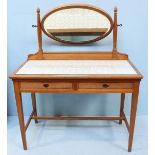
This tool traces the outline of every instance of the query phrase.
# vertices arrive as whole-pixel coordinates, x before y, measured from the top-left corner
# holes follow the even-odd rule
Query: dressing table
[[[32,119],[34,119],[37,124],[39,120],[47,119],[45,120],[118,120],[121,125],[124,120],[129,133],[128,146],[128,151],[131,152],[132,146],[138,98],[139,88],[140,82],[143,77],[129,59],[127,54],[121,53],[117,50],[117,29],[119,25],[117,23],[117,7],[114,8],[114,19],[105,11],[99,8],[90,5],[82,4],[74,4],[72,5],[65,5],[54,9],[48,12],[41,20],[40,18],[40,10],[37,8],[37,22],[38,46],[38,52],[29,55],[25,63],[10,76],[13,81],[18,115],[23,146],[24,150],[27,150],[26,131]],[[121,93],[120,116],[86,116],[88,117],[80,116],[38,116],[37,111],[35,93]],[[44,52],[42,48],[42,32],[51,38],[62,43],[71,44],[80,44],[93,43],[106,37],[113,31],[113,49],[110,51],[96,52],[98,51],[90,52]],[[24,124],[24,117],[22,101],[22,96],[20,95],[24,92],[31,93],[32,103],[33,110],[26,124]],[[130,123],[128,123],[124,110],[125,93],[132,93]]]

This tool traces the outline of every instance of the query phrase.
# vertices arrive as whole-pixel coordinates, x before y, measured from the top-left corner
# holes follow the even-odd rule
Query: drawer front
[[[109,82],[105,83],[101,82],[76,82],[78,83],[70,82],[21,82],[20,85],[20,91],[25,92],[56,92],[63,93],[61,92],[79,93],[87,93],[91,92],[92,93],[115,92],[132,92],[133,88],[133,84],[131,83],[116,83]]]
[[[80,83],[79,85],[79,89],[122,89],[120,88],[124,89],[123,88],[127,89],[130,88],[128,89],[132,88],[132,83]]]
[[[59,83],[53,82],[46,82],[48,83],[44,82],[22,82],[20,86],[21,89],[46,89],[44,90],[49,89],[71,89],[72,87],[72,83],[68,83],[60,82]]]

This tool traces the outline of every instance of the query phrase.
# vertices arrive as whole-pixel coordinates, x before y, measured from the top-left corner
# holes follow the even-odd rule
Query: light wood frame
[[[34,119],[37,124],[39,119],[56,120],[119,120],[120,125],[124,121],[129,132],[128,151],[131,152],[132,147],[133,137],[136,115],[137,104],[138,102],[139,86],[140,82],[143,77],[139,71],[135,67],[128,58],[128,55],[121,53],[117,51],[117,7],[114,10],[114,17],[113,40],[113,50],[108,52],[83,52],[85,53],[77,52],[68,52],[70,53],[62,52],[56,52],[52,53],[48,52],[43,52],[42,47],[42,39],[40,19],[40,11],[41,10],[37,9],[38,36],[38,52],[34,54],[30,54],[27,60],[18,70],[13,73],[10,77],[13,81],[14,85],[14,89],[17,109],[19,120],[21,134],[23,145],[24,150],[27,150],[26,131],[32,119]],[[76,116],[78,117],[70,116],[38,116],[37,113],[36,100],[35,93],[121,93],[120,116],[110,116],[106,117],[102,116],[90,117]],[[127,60],[131,65],[137,74],[131,75],[70,75],[20,75],[15,73],[29,60]],[[24,117],[22,99],[21,94],[24,92],[31,93],[32,102],[32,106],[33,110],[26,124],[24,124]],[[124,112],[124,107],[125,93],[132,93],[131,111],[130,118],[130,125],[128,122]],[[55,87],[51,87],[51,83],[55,83]],[[63,87],[58,87],[61,83]]]
[[[41,28],[44,33],[49,37],[59,42],[69,44],[83,44],[92,43],[100,40],[104,38],[110,34],[112,30],[114,25],[113,22],[113,21],[110,15],[105,11],[99,8],[95,7],[91,5],[79,4],[71,4],[69,5],[64,5],[56,8],[50,11],[46,14],[43,17],[41,21]],[[66,9],[71,9],[73,8],[80,8],[85,9],[92,10],[99,13],[100,14],[104,16],[109,20],[110,24],[110,29],[105,33],[100,33],[99,37],[97,37],[94,39],[86,41],[74,42],[63,40],[59,38],[54,36],[54,35],[47,33],[44,27],[44,22],[48,16],[58,11]],[[98,29],[94,30],[92,31],[98,32]],[[67,29],[71,32],[73,31],[71,29]],[[82,29],[81,32],[85,31],[85,29]],[[89,31],[90,33],[90,30]]]
[[[36,54],[38,58],[36,59],[44,59],[43,57],[42,40],[42,31],[48,36],[53,39],[63,43],[75,44],[79,44],[92,43],[100,40],[109,35],[113,29],[113,47],[112,51],[113,59],[121,59],[128,56],[126,54],[122,54],[117,51],[117,29],[118,25],[117,20],[117,7],[114,8],[114,23],[110,15],[104,11],[96,7],[78,4],[75,5],[67,5],[59,7],[53,10],[48,13],[43,17],[42,21],[41,22],[40,15],[40,10],[41,9],[37,8],[37,22],[38,46],[38,52]],[[59,10],[61,10],[65,8],[73,8],[71,7],[88,8],[94,10],[101,13],[106,16],[109,20],[112,26],[111,27],[108,33],[107,32],[105,36],[104,34],[97,38],[91,41],[78,42],[76,43],[65,41],[59,39],[55,37],[48,34],[45,30],[43,24],[45,19],[51,14]],[[108,53],[107,56],[108,56],[112,53]]]

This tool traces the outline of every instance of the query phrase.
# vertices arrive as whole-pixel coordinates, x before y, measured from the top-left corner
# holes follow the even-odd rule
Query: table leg
[[[37,116],[36,101],[36,98],[35,93],[31,93],[32,105],[34,112],[34,116]],[[38,121],[39,120],[35,119],[35,123],[38,123]]]
[[[14,82],[14,88],[16,101],[16,105],[18,114],[18,116],[20,127],[21,134],[23,145],[24,150],[27,150],[26,135],[25,127],[24,122],[24,116],[23,111],[22,98],[19,86],[19,83],[15,81]]]
[[[125,93],[121,93],[121,97],[120,110],[120,117],[123,116],[124,104],[125,97]],[[122,124],[122,120],[119,120],[119,124]]]
[[[136,115],[138,101],[139,87],[139,82],[135,82],[137,83],[134,83],[134,90],[132,94],[132,100],[131,107],[130,118],[130,122],[129,135],[128,148],[128,152],[131,152],[132,148],[133,137],[134,131],[134,130]]]

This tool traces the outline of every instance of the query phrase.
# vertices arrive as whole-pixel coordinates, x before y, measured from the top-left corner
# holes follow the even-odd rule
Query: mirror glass
[[[66,8],[53,12],[55,13],[50,13],[46,16],[44,18],[42,25],[45,32],[48,36],[58,41],[66,43],[86,43],[96,41],[101,39],[97,39],[99,38],[103,38],[109,34],[112,28],[112,21],[110,21],[111,18],[100,12],[95,11],[91,9],[81,8]]]

